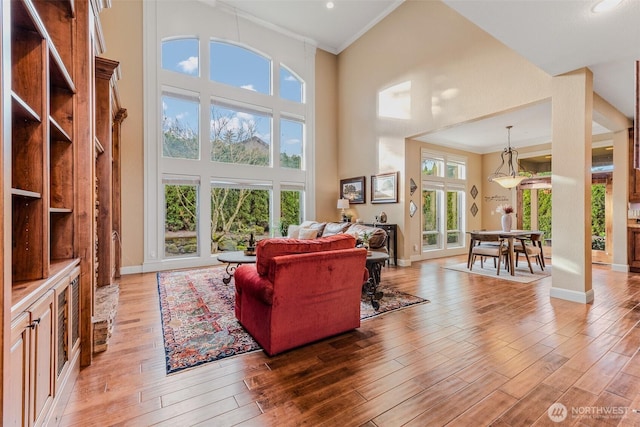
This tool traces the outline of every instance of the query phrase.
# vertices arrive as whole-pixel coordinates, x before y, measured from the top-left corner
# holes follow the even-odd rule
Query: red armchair
[[[360,305],[362,284],[369,278],[365,267],[366,249],[355,248],[355,238],[346,234],[311,240],[283,239],[269,239],[259,242],[256,249],[257,259],[256,265],[248,264],[239,266],[234,274],[236,291],[235,312],[237,319],[270,356],[293,348],[360,327]]]

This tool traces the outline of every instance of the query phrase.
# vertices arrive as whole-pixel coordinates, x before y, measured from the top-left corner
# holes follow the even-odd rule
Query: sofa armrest
[[[271,282],[265,277],[260,276],[257,271],[255,264],[245,264],[238,266],[234,274],[235,287],[238,294],[247,293],[245,294],[251,295],[255,298],[268,305],[272,305],[273,301],[273,283]]]

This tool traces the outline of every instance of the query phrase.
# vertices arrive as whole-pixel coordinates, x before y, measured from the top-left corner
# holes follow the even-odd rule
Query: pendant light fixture
[[[506,126],[508,133],[508,145],[501,154],[501,165],[497,168],[495,172],[488,177],[489,182],[495,182],[505,188],[512,188],[517,186],[526,177],[517,175],[514,166],[514,160],[517,165],[518,151],[511,148],[510,141],[510,134],[512,126],[510,125]],[[506,162],[507,171],[503,172],[502,169],[505,165]]]

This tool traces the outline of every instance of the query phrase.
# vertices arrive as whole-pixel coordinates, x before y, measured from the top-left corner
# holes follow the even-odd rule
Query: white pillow
[[[310,239],[315,239],[317,236],[317,231],[316,229],[306,228],[302,228],[299,230],[299,234],[298,238],[303,240]]]
[[[299,235],[299,232],[302,227],[301,225],[289,225],[287,232],[287,237],[297,239]]]

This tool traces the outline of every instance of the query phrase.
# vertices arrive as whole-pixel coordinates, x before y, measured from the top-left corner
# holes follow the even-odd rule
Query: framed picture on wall
[[[348,199],[350,204],[364,204],[366,201],[366,180],[364,176],[349,178],[340,180],[340,198]]]
[[[371,203],[398,203],[398,188],[399,172],[393,172],[391,173],[380,174],[371,176]]]

